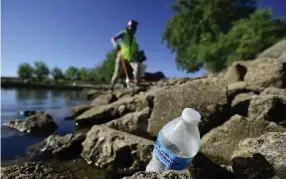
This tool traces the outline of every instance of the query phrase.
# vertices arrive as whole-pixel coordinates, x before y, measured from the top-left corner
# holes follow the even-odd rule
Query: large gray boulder
[[[228,85],[228,96],[230,103],[238,94],[243,93],[251,93],[260,94],[265,88],[254,85],[251,84],[244,81],[240,81],[240,82],[233,83]]]
[[[71,116],[68,117],[68,119],[74,119],[78,116],[82,114],[84,112],[88,110],[93,106],[89,105],[78,105],[80,106],[75,106],[71,108],[71,114],[72,112]]]
[[[194,80],[194,78],[182,77],[184,78],[178,78],[174,77],[176,78],[167,78],[158,82],[157,86],[163,87],[164,86],[174,86],[183,84],[190,81]]]
[[[276,172],[275,171],[271,164],[266,160],[264,156],[258,153],[256,153],[252,155],[254,156],[248,157],[235,157],[232,161],[232,167],[234,174],[235,178],[242,179],[252,179],[271,178],[275,179],[279,178],[277,176],[275,177]]]
[[[286,87],[286,63],[284,63],[276,59],[270,58],[261,58],[254,60],[248,67],[248,68],[247,72],[245,76],[245,81],[252,84],[253,85],[255,85],[263,87],[273,87],[282,88]]]
[[[236,148],[232,156],[232,158],[243,157],[251,157],[255,154],[258,153],[264,156],[267,161],[272,165],[275,171],[277,178],[281,178],[282,179],[286,178],[286,132],[270,132],[255,138],[248,138],[240,142],[239,143]]]
[[[113,94],[111,93],[107,93],[105,94],[99,95],[99,96],[94,98],[91,103],[92,106],[95,106],[106,105],[114,102],[117,101],[117,97]]]
[[[38,113],[40,114],[33,115],[29,117],[25,120],[12,120],[5,123],[2,125],[11,128],[16,129],[28,135],[47,136],[51,134],[56,130],[57,126],[57,124],[55,123],[50,115],[46,113]]]
[[[85,93],[87,93],[87,98],[88,100],[92,100],[97,97],[103,94],[104,94],[104,92],[96,90],[91,90]]]
[[[114,129],[132,134],[144,137],[147,137],[148,135],[147,131],[148,125],[148,120],[150,116],[151,110],[148,106],[141,111],[135,112],[133,113],[129,113],[118,119],[113,120],[105,124],[107,126]]]
[[[31,160],[39,160],[46,159],[54,157],[63,158],[71,158],[76,156],[80,154],[81,152],[82,147],[81,143],[85,140],[85,135],[79,133],[75,135],[73,134],[69,134],[61,135],[57,134],[51,135],[39,144],[36,144],[30,147],[29,148],[27,152]]]
[[[226,165],[230,164],[232,154],[235,148],[238,143],[246,138],[251,137],[257,137],[268,132],[286,131],[286,128],[279,126],[274,123],[272,123],[265,121],[258,121],[256,122],[252,121],[248,121],[247,118],[238,115],[234,115],[234,116],[219,127],[213,129],[203,136],[201,140],[201,146],[200,150],[206,155],[215,161],[221,164],[226,164]]]
[[[234,97],[234,98],[231,103],[231,109],[233,114],[238,114],[246,117],[248,114],[248,110],[250,102],[255,95],[256,97],[256,93],[252,92],[249,92],[245,93],[240,93]]]
[[[223,69],[222,71],[218,72],[207,73],[206,76],[208,78],[221,78],[221,79],[225,77],[227,70],[228,69]]]
[[[118,99],[126,97],[131,97],[136,95],[140,93],[141,92],[145,92],[147,90],[146,87],[145,87],[137,86],[139,87],[125,88],[114,91],[114,94]]]
[[[91,126],[95,124],[100,124],[108,122],[114,119],[120,118],[121,117],[128,113],[133,112],[140,111],[146,107],[148,107],[148,100],[145,96],[141,95],[136,95],[138,96],[122,98],[115,102],[110,104],[92,107],[92,108],[86,111],[75,119],[76,123],[80,125],[84,125]]]
[[[128,172],[135,171],[144,170],[151,158],[153,147],[153,141],[152,141],[136,136],[103,126],[94,125],[88,133],[86,139],[82,144],[83,148],[81,155],[87,162],[101,168],[108,168],[116,171],[120,171],[122,170]]]
[[[286,63],[286,51],[284,51],[282,55],[277,59],[281,61],[284,63]]]
[[[152,135],[156,135],[159,131],[165,124],[171,120],[180,116],[184,108],[194,108],[201,114],[202,118],[199,124],[200,133],[203,135],[211,129],[219,125],[229,118],[229,111],[227,97],[227,83],[224,81],[217,78],[207,78],[194,80],[171,88],[166,88],[159,90],[155,93],[154,104],[153,112],[149,121],[148,132]]]
[[[254,96],[250,102],[248,113],[249,119],[258,121],[259,120],[263,120],[272,121],[282,125],[283,124],[285,124],[286,120],[286,96],[270,95],[260,95],[258,96]]]
[[[229,68],[228,67],[223,78],[230,84],[235,83],[240,81],[244,81],[244,78],[247,72],[248,65],[253,61],[236,61],[238,62],[234,62]]]
[[[259,94],[262,95],[276,95],[282,97],[280,96],[285,96],[286,98],[286,89],[277,88],[273,87],[268,87],[270,88],[267,88]]]
[[[274,58],[278,59],[283,62],[286,62],[286,39],[282,40],[268,48],[261,53],[258,57],[259,58],[265,57]]]
[[[221,166],[217,163],[213,161],[203,153],[202,152],[198,152],[192,161],[190,168],[189,166],[189,171],[192,177],[193,177],[196,179],[224,179],[233,178],[233,175],[231,171],[230,167],[226,166]]]

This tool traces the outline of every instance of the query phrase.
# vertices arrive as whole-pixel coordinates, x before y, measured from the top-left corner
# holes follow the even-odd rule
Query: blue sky
[[[132,0],[2,0],[1,8],[2,22],[2,59],[1,76],[17,76],[17,65],[26,62],[32,64],[39,59],[44,62],[51,68],[58,66],[64,70],[70,66],[83,67],[91,68],[100,63],[105,57],[106,53],[112,49],[110,38],[125,27],[129,19],[137,19],[140,23],[137,34],[137,38],[141,48],[144,49],[148,59],[146,62],[148,66],[146,70],[152,72],[159,71],[163,71],[167,77],[182,76],[187,76],[184,72],[178,71],[175,64],[174,55],[170,53],[164,44],[161,44],[161,35],[164,29],[166,21],[174,12],[167,6],[174,0],[146,0],[142,1]],[[260,0],[258,5],[268,8],[272,8],[274,16],[285,16],[286,0]],[[201,73],[197,73],[192,75],[198,75]]]

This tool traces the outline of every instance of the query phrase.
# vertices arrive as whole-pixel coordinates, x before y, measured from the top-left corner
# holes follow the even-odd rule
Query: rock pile
[[[81,157],[93,166],[128,175],[130,179],[157,178],[184,178],[207,179],[242,178],[256,179],[261,178],[286,178],[286,69],[286,63],[282,60],[286,50],[284,46],[284,50],[278,50],[281,55],[266,55],[275,53],[264,51],[256,60],[236,62],[223,72],[216,74],[210,74],[201,78],[172,78],[166,79],[140,87],[132,89],[119,89],[113,93],[94,91],[88,94],[92,104],[74,108],[73,118],[79,127],[88,127],[89,129],[83,140],[82,145]],[[160,174],[143,172],[151,157],[154,141],[158,132],[167,122],[179,116],[185,107],[190,107],[200,111],[202,118],[199,127],[201,134],[201,146],[199,154],[195,157],[190,168],[191,176],[187,176],[171,171]],[[53,148],[49,151],[58,151]],[[56,136],[52,140],[57,140]]]
[[[51,134],[56,130],[57,126],[57,124],[55,123],[50,115],[46,113],[40,113],[38,114],[32,115],[25,120],[12,120],[8,122],[3,124],[3,126],[19,130],[19,131],[29,135],[46,136],[50,135]]]

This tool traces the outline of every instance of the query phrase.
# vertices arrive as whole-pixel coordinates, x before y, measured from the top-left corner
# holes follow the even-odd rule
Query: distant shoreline
[[[36,89],[34,88],[43,89],[54,89],[73,90],[93,89],[105,90],[103,89],[108,89],[109,85],[105,84],[95,84],[80,82],[76,82],[74,86],[73,82],[57,82],[50,80],[52,81],[40,82],[26,82],[16,77],[1,77],[1,88],[31,88]]]
[[[75,90],[91,89],[100,90],[108,90],[110,86],[110,84],[96,84],[96,82],[92,82],[92,81],[88,82],[84,81],[56,81],[52,79],[46,79],[42,82],[30,81],[26,81],[17,77],[1,77],[1,88],[31,88],[36,89],[34,88],[45,89],[54,89]],[[158,72],[150,73],[146,72],[145,75],[145,80],[149,83],[156,82],[166,78],[164,74],[162,72]],[[115,85],[115,88],[119,88],[121,85],[117,84],[119,86]],[[121,82],[124,83],[124,81]]]

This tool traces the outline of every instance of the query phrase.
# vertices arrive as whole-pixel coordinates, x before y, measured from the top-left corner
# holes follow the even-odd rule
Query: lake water
[[[58,90],[32,89],[1,89],[1,124],[9,120],[18,119],[25,119],[26,117],[20,115],[19,112],[25,110],[46,111],[51,115],[58,126],[56,133],[62,134],[69,133],[73,132],[75,126],[74,121],[70,120],[64,120],[64,118],[70,115],[70,107],[75,106],[82,104],[87,104],[86,95],[80,91]],[[25,152],[28,146],[40,142],[44,138],[39,138],[26,136],[16,130],[11,129],[1,126],[1,160],[2,164],[7,163],[16,163],[21,160],[25,160]]]

